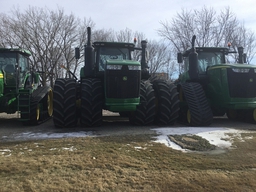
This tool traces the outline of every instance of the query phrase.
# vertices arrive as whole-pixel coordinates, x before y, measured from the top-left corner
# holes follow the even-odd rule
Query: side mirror
[[[149,60],[149,54],[148,50],[146,50],[145,55],[145,59],[147,64]]]
[[[36,85],[37,84],[39,83],[39,74],[37,73],[32,73],[33,81]]]
[[[183,61],[182,53],[177,53],[177,57],[178,63],[182,63]]]
[[[80,57],[80,50],[77,46],[75,49],[75,57],[77,61]]]
[[[245,52],[243,55],[243,62],[246,63],[247,63],[247,56]]]

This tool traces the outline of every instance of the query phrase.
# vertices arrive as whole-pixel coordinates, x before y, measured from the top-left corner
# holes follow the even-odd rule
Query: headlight
[[[107,69],[110,70],[121,70],[122,66],[123,65],[107,65]]]
[[[141,70],[141,66],[137,65],[128,65],[128,69],[131,70]]]
[[[232,68],[233,71],[239,73],[248,73],[250,69],[242,68]]]

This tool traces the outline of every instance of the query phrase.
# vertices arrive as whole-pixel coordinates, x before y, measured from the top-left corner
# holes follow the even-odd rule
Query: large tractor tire
[[[186,123],[191,126],[208,126],[212,123],[213,117],[213,115],[210,107],[204,92],[201,85],[197,83],[190,82],[188,83],[181,84],[181,86],[179,91],[180,95],[180,100],[187,103],[187,108],[183,106],[183,107],[180,114],[182,119],[186,119]]]
[[[74,127],[77,125],[76,102],[76,81],[73,79],[57,79],[55,82],[53,93],[53,120],[55,127],[63,128],[67,128]]]
[[[169,83],[166,80],[162,79],[157,79],[152,81],[153,86],[156,99],[156,112],[155,123],[160,125],[164,125],[173,124],[178,117],[179,105],[178,95],[177,91],[176,86]]]
[[[81,92],[81,114],[80,123],[82,127],[89,127],[100,126],[102,123],[102,116],[103,96],[103,91],[100,79],[89,78],[87,79],[82,79]]]
[[[179,100],[178,95],[179,95],[177,90],[177,86],[171,83],[169,83],[169,88],[171,95],[171,114],[169,122],[169,124],[174,124],[177,120],[179,116],[180,107],[179,106]]]
[[[153,87],[149,80],[143,80],[141,81],[140,96],[140,105],[138,105],[136,110],[135,112],[131,112],[131,114],[129,117],[130,122],[131,124],[144,126],[145,125],[149,125],[153,124],[155,117],[155,96]]]

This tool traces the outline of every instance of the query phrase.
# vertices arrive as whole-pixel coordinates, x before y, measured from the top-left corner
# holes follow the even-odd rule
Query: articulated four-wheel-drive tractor
[[[229,119],[249,121],[255,123],[256,121],[256,66],[252,65],[244,64],[246,55],[243,52],[242,46],[238,48],[238,64],[226,64],[226,55],[237,52],[232,51],[228,48],[206,47],[194,47],[195,40],[196,36],[193,36],[192,43],[192,49],[186,51],[182,54],[178,52],[178,62],[181,63],[184,61],[185,71],[182,75],[180,75],[178,87],[180,101],[180,119],[192,126],[203,126],[210,125],[214,116],[222,116],[226,114]]]
[[[60,78],[55,81],[54,89],[53,110],[53,119],[55,127],[76,127],[79,121],[80,126],[87,127],[98,126],[102,124],[102,110],[104,109],[113,112],[117,112],[128,117],[131,123],[137,125],[149,125],[153,123],[162,124],[173,124],[178,117],[179,105],[178,95],[176,86],[165,80],[159,79],[151,79],[148,70],[147,60],[146,41],[141,41],[141,47],[136,47],[134,43],[116,42],[97,42],[91,43],[91,28],[87,27],[88,36],[88,40],[87,44],[84,48],[84,65],[81,69],[80,74],[80,81],[75,78]],[[131,59],[136,50],[140,52],[141,62]],[[76,59],[80,59],[80,50],[76,47]]]
[[[51,117],[53,112],[53,93],[51,87],[47,86],[40,86],[39,79],[39,73],[35,72],[30,69],[29,62],[29,56],[31,55],[29,51],[21,49],[4,48],[0,48],[0,112],[4,112],[8,114],[13,114],[18,112],[21,121],[26,125],[34,125],[39,124],[43,122]]]

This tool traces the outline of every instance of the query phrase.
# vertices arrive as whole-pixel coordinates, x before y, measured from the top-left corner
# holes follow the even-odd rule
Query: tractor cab
[[[2,75],[1,75],[3,78],[4,92],[10,92],[15,90],[16,92],[16,88],[20,87],[24,87],[26,76],[28,72],[29,74],[29,61],[28,57],[30,56],[30,52],[20,49],[15,49],[1,48],[0,51],[0,67]]]
[[[132,60],[131,57],[131,53],[134,49],[134,44],[130,43],[120,43],[114,42],[116,43],[108,42],[95,42],[93,43],[96,56],[96,66],[95,66],[97,71],[105,71],[105,69],[114,68],[118,68],[122,67],[121,65],[113,66],[110,65],[111,61],[120,61],[120,65],[121,64],[126,60]]]
[[[198,80],[202,79],[204,82],[204,80],[207,75],[207,71],[216,68],[217,65],[220,65],[219,67],[224,67],[222,66],[223,64],[225,68],[225,64],[227,63],[226,59],[226,55],[230,54],[231,53],[237,53],[236,51],[230,51],[230,48],[222,47],[195,47],[186,51],[182,54],[183,53],[178,53],[178,63],[182,63],[184,60],[184,67],[183,82],[185,77],[186,80],[191,80],[192,76],[195,77],[193,80]],[[238,62],[236,63],[243,64],[246,62],[246,55],[247,54],[243,53],[243,48],[239,46],[238,50]],[[194,59],[191,59],[191,54],[194,48],[195,52],[195,56]],[[189,72],[190,74],[192,70],[194,72],[190,78],[189,76]]]
[[[225,59],[225,55],[227,50],[224,48],[214,48],[204,47],[195,48],[198,55],[198,74],[201,75],[205,74],[207,70],[209,67],[217,65],[226,63]],[[189,52],[185,52],[183,55],[184,59],[184,63],[185,71],[188,71],[189,65]]]

